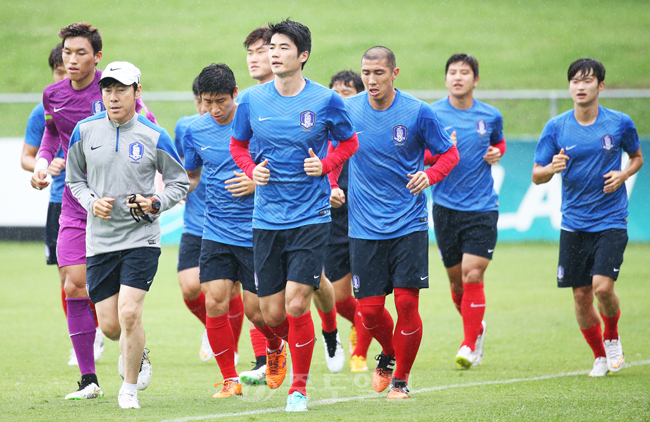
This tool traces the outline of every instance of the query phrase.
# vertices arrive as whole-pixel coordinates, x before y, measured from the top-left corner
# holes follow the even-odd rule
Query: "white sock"
[[[129,392],[138,394],[137,393],[137,384],[133,384],[125,382],[124,381],[120,389],[120,392]]]

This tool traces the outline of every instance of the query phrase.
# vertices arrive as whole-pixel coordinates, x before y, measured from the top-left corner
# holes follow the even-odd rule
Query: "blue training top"
[[[206,178],[205,174],[202,174],[201,181],[194,191],[186,196],[186,200],[183,218],[184,218],[184,224],[183,233],[187,233],[192,235],[201,237],[203,235],[204,217],[206,206],[206,194],[205,192]],[[174,131],[175,135],[174,144],[180,156],[184,157],[185,148],[183,144],[183,137],[189,124],[201,116],[199,113],[193,115],[180,118],[177,123]]]

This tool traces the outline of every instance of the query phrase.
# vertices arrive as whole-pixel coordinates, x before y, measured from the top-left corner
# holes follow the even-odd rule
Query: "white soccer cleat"
[[[137,390],[145,390],[148,386],[150,382],[152,375],[152,366],[149,359],[148,354],[149,350],[146,348],[143,352],[143,355],[141,363],[140,371],[138,375],[137,386]],[[118,361],[118,372],[121,378],[124,380],[124,373],[122,355],[120,354]]]
[[[481,364],[483,357],[484,348],[483,350],[485,336],[487,329],[487,325],[485,321],[482,321],[483,331],[477,338],[475,345],[475,349],[474,354],[476,357],[476,359],[472,365],[477,366]]]
[[[256,365],[252,370],[248,371],[241,372],[239,375],[241,380],[243,384],[253,385],[266,384],[266,364],[262,365]]]
[[[94,358],[95,362],[99,360],[102,356],[104,352],[105,347],[104,342],[104,337],[103,333],[99,327],[97,327],[96,330],[94,345]]]
[[[78,382],[79,388],[78,390],[65,396],[65,400],[78,400],[91,399],[98,398],[103,396],[103,392],[97,384],[93,382],[86,384],[82,384],[82,382]]]
[[[457,365],[460,369],[469,369],[474,363],[477,359],[477,355],[467,346],[462,346],[459,350],[456,356],[455,361]]]
[[[595,359],[593,366],[593,368],[589,373],[589,377],[605,377],[608,373],[608,367],[607,358],[603,357],[600,357]]]
[[[205,329],[203,334],[202,336],[202,340],[200,350],[200,356],[201,360],[207,362],[213,359],[214,357],[208,337],[207,333],[207,329]]]
[[[134,408],[138,409],[142,407],[138,403],[137,391],[133,392],[127,391],[120,391],[118,395],[118,401],[120,408],[125,409],[129,409]]]
[[[78,366],[78,363],[75,351],[74,352],[74,348],[71,348],[69,354],[68,366]]]
[[[323,331],[323,340],[325,351],[325,357],[327,366],[331,373],[336,373],[341,372],[345,363],[345,356],[344,351],[341,345],[341,340],[338,331],[335,331],[331,333],[327,333]]]
[[[625,361],[625,356],[622,347],[620,337],[616,340],[604,340],[604,346],[606,354],[607,366],[608,370],[613,373],[618,372],[623,368]]]

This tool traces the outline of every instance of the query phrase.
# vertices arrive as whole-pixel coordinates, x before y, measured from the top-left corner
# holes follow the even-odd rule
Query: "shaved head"
[[[385,47],[381,46],[375,46],[366,51],[363,56],[361,60],[376,61],[386,60],[386,65],[393,71],[396,67],[396,59],[394,53],[389,49]]]

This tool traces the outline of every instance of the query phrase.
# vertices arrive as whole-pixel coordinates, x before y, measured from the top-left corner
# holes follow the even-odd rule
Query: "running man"
[[[258,294],[263,318],[277,336],[288,341],[292,359],[293,378],[287,401],[286,411],[307,411],[306,385],[315,341],[315,334],[310,309],[313,290],[319,287],[330,228],[330,186],[325,175],[348,159],[358,147],[354,128],[338,94],[303,77],[302,70],[309,57],[311,49],[311,33],[306,26],[288,19],[279,23],[269,25],[272,35],[269,52],[274,81],[250,89],[242,95],[234,121],[230,151],[237,164],[257,185],[253,223],[255,269],[258,282]],[[267,354],[267,384],[271,379],[277,387],[284,377],[270,377],[269,368],[275,366],[275,351],[269,350]],[[261,162],[256,165],[248,149],[253,135]],[[326,157],[328,139],[340,142],[337,151]]]
[[[557,277],[558,288],[571,287],[573,291],[576,319],[584,337],[594,353],[595,360],[589,376],[605,376],[609,372],[618,372],[624,367],[625,357],[618,332],[618,322],[620,315],[620,302],[613,286],[619,275],[628,238],[627,229],[628,201],[625,181],[643,166],[643,158],[635,126],[630,117],[620,112],[601,107],[598,102],[599,93],[604,89],[605,69],[601,62],[592,58],[582,58],[572,63],[568,70],[569,91],[574,103],[574,108],[550,120],[546,125],[536,149],[532,179],[535,184],[547,183],[559,172],[562,179],[562,218]],[[621,158],[624,150],[630,159],[626,168],[622,170]],[[595,295],[598,304],[598,313],[593,305]],[[602,333],[599,312],[605,327]]]
[[[380,392],[391,386],[387,399],[409,398],[408,379],[421,342],[423,327],[419,312],[419,289],[428,288],[428,230],[425,189],[443,179],[458,162],[458,152],[430,107],[425,103],[394,88],[394,82],[399,73],[394,53],[386,47],[378,46],[365,51],[361,63],[361,73],[366,92],[344,100],[359,137],[359,151],[351,158],[349,168],[349,226],[352,284],[363,318],[363,324],[382,347],[373,376],[372,384],[375,391]],[[394,292],[398,319],[396,325],[385,306],[386,295]],[[424,171],[425,148],[440,156],[435,165]]]
[[[96,306],[102,330],[107,337],[119,342],[123,361],[124,381],[117,396],[120,408],[140,408],[137,395],[138,381],[145,341],[142,314],[144,300],[156,274],[160,252],[160,223],[157,218],[162,212],[171,208],[185,196],[189,187],[189,181],[172,141],[167,132],[136,112],[136,101],[141,95],[140,71],[129,62],[113,62],[107,66],[99,82],[106,111],[85,119],[77,124],[71,137],[67,165],[66,183],[75,197],[87,212],[88,224],[86,233],[87,287],[91,299]],[[162,192],[155,193],[156,172],[161,173],[165,187]]]
[[[449,96],[432,104],[432,108],[447,131],[455,134],[460,162],[446,177],[432,188],[434,229],[438,246],[450,283],[452,301],[462,317],[464,332],[464,339],[454,361],[462,369],[468,369],[481,363],[483,356],[483,346],[487,326],[483,318],[485,311],[484,274],[493,255],[497,238],[498,200],[490,167],[498,163],[506,148],[503,132],[503,119],[498,109],[473,98],[473,92],[479,81],[479,63],[473,56],[466,54],[454,54],[448,59],[445,69],[445,83],[450,92]]]

